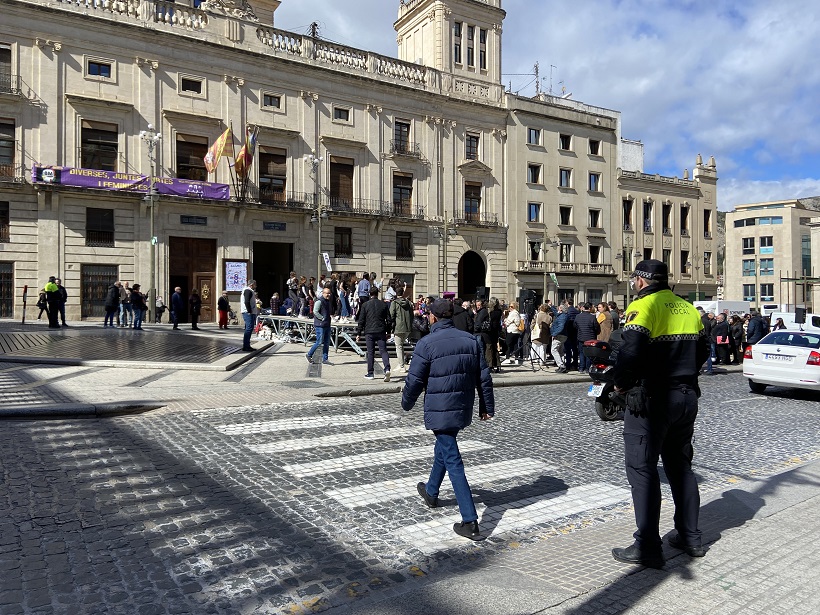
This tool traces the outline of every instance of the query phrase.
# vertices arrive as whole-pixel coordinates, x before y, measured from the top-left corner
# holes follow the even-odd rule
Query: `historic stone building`
[[[643,174],[640,144],[621,140],[620,113],[553,96],[521,97],[504,91],[501,82],[502,0],[405,0],[398,5],[398,59],[274,28],[277,0],[188,2],[116,0],[4,0],[0,32],[0,315],[21,317],[23,287],[39,288],[49,275],[61,275],[69,293],[68,318],[100,316],[105,286],[117,279],[136,281],[166,297],[177,286],[203,290],[206,321],[222,288],[233,289],[237,277],[256,277],[262,298],[282,289],[290,270],[313,276],[325,271],[323,252],[335,272],[369,272],[406,279],[414,294],[452,292],[469,298],[486,285],[494,296],[512,299],[524,288],[574,300],[624,299],[626,274],[641,254],[669,260],[681,294],[699,289],[713,295],[716,276],[711,264],[717,175],[714,163],[697,163],[691,180]],[[236,150],[243,144],[247,128],[257,131],[258,141],[246,191],[238,190],[229,158],[220,160],[214,175],[207,172],[204,160],[210,146],[231,126]]]

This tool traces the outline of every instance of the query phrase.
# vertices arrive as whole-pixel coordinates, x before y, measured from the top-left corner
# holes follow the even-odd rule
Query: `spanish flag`
[[[233,137],[231,129],[229,127],[215,142],[209,149],[204,158],[204,163],[208,173],[212,173],[216,170],[220,156],[228,155],[224,152],[226,145]]]
[[[258,134],[258,127],[247,126],[246,131],[246,140],[236,157],[234,167],[238,178],[245,178],[248,174],[253,161]]]

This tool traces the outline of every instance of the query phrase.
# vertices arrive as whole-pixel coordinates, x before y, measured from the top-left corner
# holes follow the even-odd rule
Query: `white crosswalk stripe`
[[[337,458],[332,458],[320,461],[298,464],[286,465],[283,469],[294,476],[301,477],[314,476],[353,469],[409,461],[421,458],[430,458],[432,454],[432,448],[430,445],[394,450],[381,451]],[[462,453],[491,448],[491,445],[477,441],[464,441],[458,445]]]
[[[342,426],[355,425],[378,422],[398,422],[396,415],[385,411],[372,411],[359,414],[317,416],[305,417],[293,417],[253,423],[238,423],[218,425],[214,428],[225,435],[247,435],[278,432],[282,431],[314,429],[336,426]]]
[[[311,438],[306,438],[278,441],[257,445],[251,445],[247,447],[259,453],[269,454],[288,451],[307,450],[326,447],[339,446],[360,442],[419,435],[423,435],[428,432],[423,426],[414,427],[379,429],[362,432],[345,433]]]
[[[428,475],[409,476],[347,488],[329,490],[326,494],[348,508],[353,508],[372,505],[388,501],[417,497],[416,485],[420,482],[427,482]],[[467,476],[471,486],[528,475],[552,471],[556,469],[538,460],[523,458],[476,466],[467,467]],[[446,478],[440,494],[441,498],[452,497],[452,490]]]
[[[562,491],[492,507],[477,506],[482,534],[496,535],[519,531],[568,516],[629,500],[631,494],[628,490],[605,483],[593,483],[574,487]],[[397,534],[423,552],[429,554],[464,544],[464,539],[457,536],[452,530],[453,518],[439,516],[429,521],[397,529]]]

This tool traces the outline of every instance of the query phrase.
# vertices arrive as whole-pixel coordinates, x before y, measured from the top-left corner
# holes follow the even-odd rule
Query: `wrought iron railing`
[[[615,275],[614,267],[608,263],[588,263],[520,260],[517,263],[519,272],[528,273],[544,273],[546,267],[546,272],[553,272],[557,274],[571,274]]]
[[[5,93],[18,95],[21,94],[21,82],[19,76],[6,73],[0,73],[0,93]]]
[[[500,226],[500,222],[497,214],[478,211],[480,212],[461,212],[460,215],[454,218],[454,222],[456,226],[464,225],[471,226]]]
[[[0,182],[10,182],[21,183],[25,181],[24,174],[24,169],[22,166],[18,166],[7,164],[0,164]]]
[[[0,243],[10,243],[10,227],[7,221],[2,221],[4,222],[0,222]]]
[[[399,155],[417,158],[421,158],[420,143],[401,140],[390,140],[390,153],[394,155]]]
[[[93,247],[115,247],[114,231],[108,231],[94,230],[86,229],[86,246]]]
[[[287,193],[283,191],[248,185],[244,201],[251,204],[279,209],[302,210],[310,211],[320,208],[329,214],[343,214],[377,216],[416,219],[424,219],[424,211],[422,207],[405,201],[392,202],[377,200],[341,197],[322,194],[291,192]]]

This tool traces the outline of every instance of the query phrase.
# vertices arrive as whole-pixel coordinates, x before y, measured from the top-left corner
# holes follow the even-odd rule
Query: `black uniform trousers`
[[[674,525],[683,541],[689,546],[701,546],[701,533],[698,527],[700,500],[697,482],[691,467],[693,452],[692,440],[698,409],[696,389],[687,385],[677,385],[650,395],[650,417],[638,417],[626,411],[624,419],[625,464],[628,481],[631,486],[637,529],[633,536],[642,553],[659,554],[662,545],[659,529],[661,491],[657,464],[660,456],[671,489],[675,506]]]

